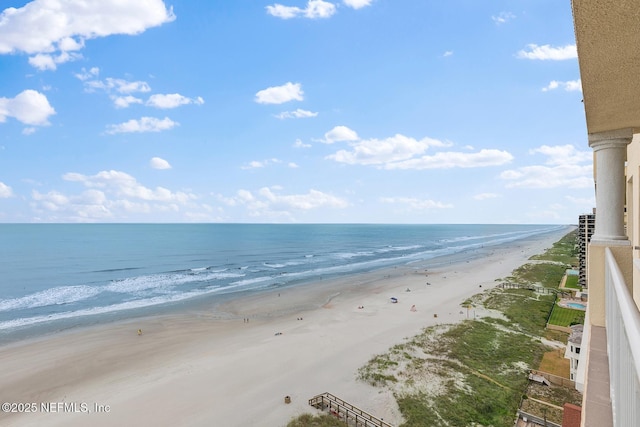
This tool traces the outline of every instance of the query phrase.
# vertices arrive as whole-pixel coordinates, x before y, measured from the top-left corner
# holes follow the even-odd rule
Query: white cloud
[[[108,130],[105,132],[109,134],[126,133],[135,133],[154,132],[158,132],[171,129],[180,124],[167,117],[160,119],[152,117],[143,117],[139,120],[133,119],[120,124],[108,125]]]
[[[481,193],[474,196],[473,195],[473,199],[478,200],[485,200],[489,199],[496,198],[500,197],[500,195],[495,193]]]
[[[405,206],[409,211],[420,211],[432,209],[446,209],[453,208],[453,205],[431,200],[406,197],[384,197],[379,199],[383,203]]]
[[[28,62],[40,69],[55,69],[57,65],[81,57],[77,52],[84,47],[86,40],[118,34],[135,35],[143,32],[147,29],[173,21],[175,17],[171,9],[167,9],[162,0],[149,0],[130,2],[125,2],[118,0],[87,0],[83,1],[65,0],[56,1],[42,0],[34,0],[20,8],[8,7],[0,15],[0,54],[9,54],[21,52],[31,55]]]
[[[274,116],[279,119],[300,118],[306,118],[315,117],[319,114],[317,112],[313,112],[301,109],[297,109],[294,111],[290,111],[282,112]]]
[[[0,198],[9,198],[13,196],[13,192],[11,187],[7,185],[2,182],[0,182]]]
[[[89,176],[76,173],[68,173],[62,176],[65,181],[78,182],[89,188],[95,189],[97,188],[106,193],[110,193],[118,197],[137,199],[148,201],[171,202],[176,202],[182,204],[197,198],[195,195],[182,192],[173,192],[168,189],[161,187],[157,187],[153,189],[141,185],[133,176],[121,171],[110,170],[108,171],[102,171],[95,175]]]
[[[32,127],[27,127],[22,130],[22,134],[27,136],[32,134],[36,132],[36,128]]]
[[[49,124],[48,118],[56,113],[49,103],[47,97],[43,94],[34,90],[25,90],[13,98],[8,98],[0,97],[0,123],[5,122],[7,117],[12,117],[24,124],[30,125],[43,126]]]
[[[574,188],[588,188],[593,186],[593,178],[588,177],[593,171],[592,166],[564,165],[552,167],[536,165],[532,166],[523,167],[516,170],[508,170],[501,173],[499,178],[508,181],[507,187],[512,188],[529,188],[544,189],[560,187]]]
[[[453,55],[453,51],[445,51],[443,55],[443,57],[448,57]]]
[[[297,7],[287,6],[276,4],[268,6],[266,8],[268,14],[283,19],[289,19],[299,17],[305,17],[310,19],[325,18],[329,18],[336,12],[336,8],[334,4],[320,0],[309,0],[305,9]],[[350,0],[353,2],[358,2],[358,0]]]
[[[29,64],[41,71],[50,70],[57,70],[57,65],[75,60],[82,58],[82,55],[77,53],[62,52],[58,55],[53,55],[40,53],[28,59]]]
[[[170,169],[172,168],[168,161],[158,157],[153,157],[150,161],[150,165],[153,169],[157,169],[161,170]]]
[[[307,210],[323,207],[340,208],[344,208],[349,205],[345,200],[317,190],[311,189],[308,193],[304,194],[282,195],[276,194],[269,188],[265,187],[259,190],[259,195],[265,198],[270,207],[277,207]]]
[[[268,159],[261,161],[252,161],[248,163],[248,164],[241,167],[241,169],[254,169],[263,168],[269,165],[274,164],[281,163],[281,160],[280,160],[276,158],[271,158],[273,159]]]
[[[410,159],[398,162],[390,162],[385,164],[384,168],[389,170],[394,169],[439,169],[462,168],[470,168],[496,166],[507,164],[513,160],[513,156],[509,152],[495,149],[483,149],[476,153],[450,152],[440,152],[430,156],[425,156],[418,158]]]
[[[577,50],[576,45],[568,45],[561,47],[554,47],[547,45],[539,46],[535,44],[528,44],[528,50],[521,50],[517,53],[517,57],[522,59],[543,60],[560,60],[573,59],[577,58]]]
[[[506,170],[500,174],[500,178],[506,181],[509,188],[535,188],[542,189],[562,187],[571,188],[586,188],[593,187],[593,180],[592,151],[579,151],[571,145],[555,146],[544,145],[538,148],[530,150],[529,154],[544,154],[547,158],[544,165],[525,166],[514,170]]]
[[[302,101],[304,93],[301,88],[301,83],[294,83],[288,82],[281,86],[270,87],[256,93],[255,102],[262,104],[280,104],[294,100]]]
[[[326,133],[325,133],[323,142],[328,144],[332,144],[336,142],[347,141],[357,141],[359,138],[355,131],[345,126],[335,126],[335,127]]]
[[[81,81],[84,81],[95,78],[99,75],[99,68],[97,67],[93,67],[88,70],[84,68],[82,68],[81,73],[77,73],[73,75]]]
[[[395,136],[381,140],[376,139],[364,140],[352,143],[350,150],[340,150],[334,154],[326,157],[341,163],[365,165],[391,165],[397,162],[406,161],[425,152],[430,147],[442,147],[449,144],[430,138],[425,138],[418,140],[397,133]]]
[[[300,139],[296,139],[296,140],[293,145],[294,148],[310,148],[311,146],[311,144],[307,144],[303,143]]]
[[[557,81],[554,80],[550,82],[548,86],[545,87],[541,90],[545,92],[557,89],[561,87],[566,91],[582,91],[581,79],[577,79],[579,80],[565,81],[567,82]]]
[[[128,96],[119,97],[115,96],[111,98],[116,108],[127,108],[132,104],[142,104],[143,102],[142,100],[131,95],[126,95]]]
[[[87,91],[102,90],[108,93],[115,92],[123,94],[129,94],[139,92],[150,92],[151,89],[147,82],[141,81],[131,81],[108,77],[104,81],[98,80],[85,80],[84,84],[87,89]],[[76,77],[80,78],[78,73]],[[79,75],[83,77],[86,75]]]
[[[184,96],[177,93],[172,94],[156,94],[151,96],[145,105],[157,108],[166,109],[175,108],[184,105],[192,104],[201,105],[205,103],[202,97],[193,98],[189,98]]]
[[[574,164],[587,162],[591,163],[593,159],[593,151],[589,150],[579,151],[572,145],[566,144],[568,145],[556,146],[551,146],[545,145],[529,150],[529,154],[541,154],[548,157],[545,164],[552,165]]]
[[[491,17],[495,24],[497,25],[501,25],[506,23],[517,17],[512,13],[510,12],[502,12],[496,16]]]
[[[343,0],[343,3],[349,7],[353,8],[354,9],[359,9],[368,6],[370,6],[373,0]]]
[[[132,215],[141,215],[142,220],[147,218],[147,214],[154,214],[156,219],[159,213],[175,213],[196,205],[197,196],[193,194],[179,191],[175,192],[162,187],[150,188],[138,183],[136,179],[127,173],[112,170],[103,171],[91,176],[75,173],[66,173],[62,178],[67,181],[81,183],[85,189],[77,194],[64,194],[58,191],[50,191],[46,193],[32,192],[32,205],[35,211],[47,217],[47,221],[65,221],[88,222],[111,220],[125,220],[130,219]]]
[[[299,165],[294,162],[289,162],[288,165],[289,169],[290,168],[296,169],[299,168]]]
[[[331,209],[342,209],[348,207],[349,203],[346,200],[318,190],[312,189],[306,193],[300,194],[281,194],[282,190],[278,185],[271,187],[263,187],[253,194],[250,190],[241,189],[233,197],[225,197],[221,195],[215,195],[219,200],[226,205],[232,207],[238,207],[242,206],[246,208],[249,216],[275,219],[284,218],[288,220],[294,220],[291,211],[310,211],[316,209],[330,208]]]

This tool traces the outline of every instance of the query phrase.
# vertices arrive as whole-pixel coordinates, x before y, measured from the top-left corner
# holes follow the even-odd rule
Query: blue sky
[[[544,0],[281,0],[188,1],[36,0],[31,2],[2,0],[0,16],[0,222],[252,222],[361,223],[574,223],[594,205],[591,150],[588,146],[571,13],[570,1]]]

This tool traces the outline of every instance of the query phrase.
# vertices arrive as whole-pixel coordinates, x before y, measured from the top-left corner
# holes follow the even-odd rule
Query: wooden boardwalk
[[[393,427],[392,425],[360,409],[329,393],[326,392],[315,396],[309,400],[309,404],[314,407],[323,411],[328,410],[331,414],[344,421],[347,425],[361,427]]]

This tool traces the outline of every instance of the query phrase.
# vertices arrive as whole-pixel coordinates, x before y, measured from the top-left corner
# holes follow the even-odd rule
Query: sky
[[[256,0],[213,1],[209,0],[36,0],[32,1],[0,0],[0,223],[96,222],[351,223],[469,223],[574,224],[595,205],[592,152],[588,145],[570,0],[283,0],[279,2]]]

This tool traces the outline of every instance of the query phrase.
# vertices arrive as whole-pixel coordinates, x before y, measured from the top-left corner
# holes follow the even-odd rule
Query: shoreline
[[[285,426],[292,417],[313,411],[306,400],[321,392],[330,392],[365,410],[394,424],[399,424],[400,416],[392,396],[355,379],[356,370],[372,357],[433,324],[458,322],[469,314],[459,306],[465,299],[495,285],[495,280],[507,276],[531,256],[541,253],[573,228],[567,229],[489,247],[380,270],[281,289],[274,289],[217,302],[212,301],[192,302],[174,312],[75,328],[55,334],[11,343],[0,347],[0,362],[7,373],[0,381],[2,402],[62,402],[109,406],[110,412],[0,414],[0,423],[16,426],[39,425],[104,425],[148,424]],[[283,404],[283,396],[290,396],[291,404]],[[398,298],[397,305],[390,302],[391,296]]]

